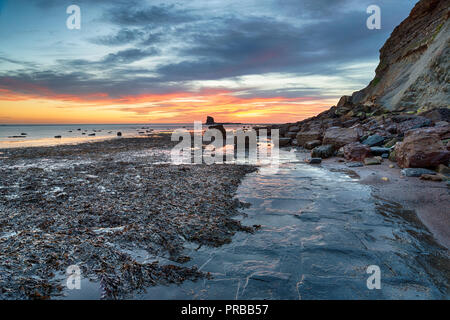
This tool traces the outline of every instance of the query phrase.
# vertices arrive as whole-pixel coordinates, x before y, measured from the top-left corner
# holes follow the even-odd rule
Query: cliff
[[[370,102],[374,102],[389,110],[406,111],[423,111],[438,107],[448,107],[450,99],[450,80],[449,76],[450,60],[450,32],[449,28],[450,0],[421,0],[415,6],[408,17],[395,29],[380,51],[380,62],[376,70],[376,76],[366,88],[353,94],[352,102],[356,104]]]

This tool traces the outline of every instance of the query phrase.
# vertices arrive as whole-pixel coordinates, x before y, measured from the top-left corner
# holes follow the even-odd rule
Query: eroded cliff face
[[[396,28],[380,51],[380,63],[377,69],[375,78],[366,88],[353,94],[352,99],[353,104],[363,104],[369,102],[373,102],[389,110],[402,111],[424,111],[438,107],[449,107],[450,95],[450,78],[449,74],[450,66],[450,24],[448,19],[450,15],[450,0],[421,0],[416,5],[408,17]]]

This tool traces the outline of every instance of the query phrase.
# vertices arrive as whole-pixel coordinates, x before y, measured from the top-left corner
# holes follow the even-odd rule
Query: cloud
[[[154,5],[147,7],[142,7],[136,2],[132,2],[126,4],[112,7],[104,17],[111,23],[124,26],[151,26],[172,25],[192,21],[196,18],[186,10],[180,9],[176,6],[172,4],[170,5],[166,4]]]
[[[93,43],[105,45],[110,46],[123,45],[132,43],[139,39],[143,36],[143,32],[137,29],[131,29],[125,28],[120,30],[116,33],[112,35],[98,37],[91,40]]]
[[[410,10],[405,4],[411,4],[412,0],[377,1],[382,6],[383,29],[375,31],[366,29],[367,14],[364,7],[369,0],[290,0],[244,1],[232,0],[228,2],[195,0],[170,4],[148,5],[143,2],[119,0],[91,2],[80,0],[84,22],[94,24],[99,32],[87,34],[83,25],[81,32],[57,33],[38,30],[43,43],[19,56],[14,48],[29,47],[30,39],[25,37],[20,44],[8,44],[0,58],[0,98],[15,91],[21,94],[60,97],[76,96],[92,98],[104,95],[113,100],[126,96],[152,94],[169,94],[175,92],[196,92],[212,85],[216,88],[232,90],[231,95],[239,95],[236,104],[255,97],[296,99],[307,97],[318,100],[350,93],[364,86],[373,75],[369,72],[365,75],[357,70],[342,67],[368,62],[371,66],[377,61],[379,49],[395,25],[399,23]],[[45,44],[67,39],[72,43],[68,48],[76,46],[76,54],[66,50],[63,56],[56,56],[55,48]],[[40,9],[61,5],[62,1],[35,0]],[[41,58],[45,52],[52,57],[50,62]],[[162,102],[158,106],[163,108],[168,105]],[[351,74],[358,74],[357,82]],[[41,10],[37,10],[36,16],[42,15]],[[100,51],[103,56],[95,57]]]

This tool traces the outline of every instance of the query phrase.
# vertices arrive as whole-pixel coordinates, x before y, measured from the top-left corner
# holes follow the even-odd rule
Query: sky
[[[270,123],[294,122],[317,114],[336,104],[340,97],[364,88],[374,77],[380,49],[395,27],[407,17],[417,0],[191,0],[167,1],[101,0],[0,0],[0,123],[185,123],[205,119],[208,114],[221,122]],[[368,5],[377,4],[381,10],[381,29],[369,30],[366,25]],[[81,13],[80,29],[67,29],[67,6],[79,5]]]

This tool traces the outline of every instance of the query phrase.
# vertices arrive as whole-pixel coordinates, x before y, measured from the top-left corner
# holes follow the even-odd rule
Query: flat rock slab
[[[434,175],[437,173],[433,171],[428,169],[422,168],[406,168],[402,170],[401,171],[402,175],[406,176],[407,177],[419,177],[423,175],[424,174]]]

